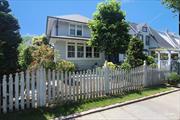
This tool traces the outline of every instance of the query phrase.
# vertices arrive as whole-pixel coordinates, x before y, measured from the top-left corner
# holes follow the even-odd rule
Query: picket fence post
[[[104,71],[104,75],[105,87],[105,94],[109,94],[109,86],[110,88],[109,83],[110,85],[109,76],[109,70],[107,66],[107,61],[105,61],[105,63],[103,67]]]
[[[143,73],[144,71],[143,75],[144,73],[143,78],[143,86],[146,87],[148,82],[147,79],[147,65],[145,60],[143,66]]]

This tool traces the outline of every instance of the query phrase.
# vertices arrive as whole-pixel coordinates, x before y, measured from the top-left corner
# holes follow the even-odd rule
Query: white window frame
[[[94,57],[94,49],[92,46],[92,57],[90,58],[86,58],[86,46],[87,46],[86,42],[82,41],[73,40],[75,41],[71,40],[66,40],[66,59],[69,60],[100,60],[101,58],[101,54],[99,51],[99,57],[97,58]],[[75,57],[71,58],[73,57],[68,57],[68,43],[70,42],[75,43]],[[80,58],[81,57],[77,57],[77,44],[79,43],[83,43],[84,47],[84,57]]]
[[[75,25],[75,36],[72,37],[83,37],[84,36],[83,33],[84,35],[83,31],[83,27],[84,25],[79,23],[75,23],[71,22],[70,24],[69,22],[69,34],[68,32],[69,36],[73,36],[70,34],[70,27],[71,25]],[[82,26],[82,35],[80,36],[81,35],[77,35],[77,26]]]
[[[76,25],[74,24],[69,24],[69,36],[77,36],[76,35]],[[70,29],[71,31],[71,25],[74,25],[75,29],[75,34],[73,35],[71,35]]]
[[[76,58],[76,44],[69,44],[74,42],[68,42],[67,45],[67,50],[66,48],[67,52],[67,57],[70,58]],[[74,57],[68,57],[68,51],[69,53],[68,48],[69,45],[74,46],[75,50],[74,53]],[[71,52],[72,52],[72,51],[71,50]]]
[[[77,58],[84,58],[85,56],[84,55],[85,49],[84,51],[84,43],[77,43],[77,47],[76,45],[77,49],[77,53],[76,51],[77,55]],[[78,57],[78,46],[79,46],[83,47],[83,56],[82,57]],[[82,51],[81,50],[81,52],[82,52]]]

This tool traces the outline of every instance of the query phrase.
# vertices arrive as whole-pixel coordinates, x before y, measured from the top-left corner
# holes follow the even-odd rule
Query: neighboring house
[[[136,36],[140,39],[143,40],[144,44],[144,52],[148,54],[149,56],[153,50],[158,48],[173,49],[179,49],[180,47],[180,36],[177,35],[173,33],[169,32],[168,31],[164,32],[157,31],[152,28],[146,24],[142,24],[130,23],[130,29],[129,33],[134,36]]]
[[[58,16],[54,17],[50,16],[47,17],[47,23],[46,34],[55,50],[60,56],[58,59],[56,56],[55,60],[59,59],[59,58],[73,62],[77,67],[77,69],[82,69],[93,68],[97,66],[101,66],[103,65],[105,60],[105,56],[104,53],[100,52],[95,48],[93,48],[87,45],[87,42],[90,38],[90,31],[87,24],[90,19],[86,17],[78,15],[68,15],[64,16]]]
[[[90,38],[90,31],[87,25],[90,19],[86,17],[79,15],[66,15],[64,16],[47,16],[46,34],[55,50],[60,56],[61,59],[63,59],[71,61],[77,66],[77,69],[83,69],[92,68],[96,66],[102,66],[105,60],[105,56],[104,53],[97,51],[98,50],[87,45],[87,42]],[[160,32],[155,30],[146,24],[143,24],[129,23],[130,27],[129,34],[136,36],[142,40],[143,40],[144,44],[144,52],[149,55],[150,55],[153,50],[157,48],[175,49],[179,49],[180,43],[180,38],[179,36],[169,32]],[[123,61],[124,59],[124,55],[120,54],[119,57],[119,61]],[[56,56],[55,60],[59,59]]]

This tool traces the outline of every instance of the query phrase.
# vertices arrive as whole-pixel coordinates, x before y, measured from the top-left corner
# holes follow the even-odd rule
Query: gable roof
[[[54,16],[54,17],[67,20],[79,22],[86,23],[88,23],[90,20],[88,17],[82,16],[78,14],[71,14],[73,15],[68,15],[58,16]]]

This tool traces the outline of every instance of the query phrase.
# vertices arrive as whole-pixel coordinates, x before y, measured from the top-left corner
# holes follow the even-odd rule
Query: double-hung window
[[[143,40],[143,35],[142,34],[138,34],[138,38],[141,40]]]
[[[77,43],[77,57],[79,58],[83,58],[84,56],[84,44],[82,43]]]
[[[92,47],[88,46],[86,46],[86,58],[92,58]]]
[[[70,36],[75,36],[75,28],[76,26],[72,24],[70,24]]]
[[[74,58],[75,56],[75,43],[68,43],[68,49],[67,47],[68,51],[68,58]]]
[[[77,33],[76,31],[77,35],[78,36],[82,36],[82,25],[77,25]]]
[[[150,45],[150,37],[148,36],[146,36],[146,45]]]
[[[100,56],[100,52],[99,51],[95,46],[94,51],[94,58],[99,58]]]

